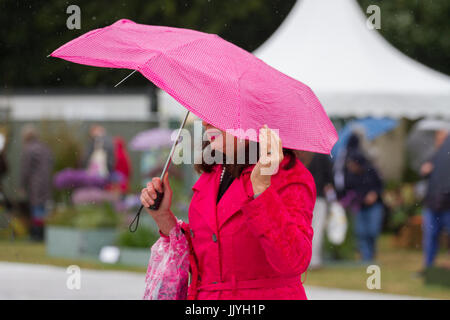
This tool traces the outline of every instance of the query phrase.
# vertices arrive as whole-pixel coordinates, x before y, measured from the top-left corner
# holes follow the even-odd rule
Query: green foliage
[[[391,212],[391,214],[388,227],[393,230],[397,231],[403,226],[407,223],[409,216],[410,216],[407,210],[403,208],[399,208],[394,211]]]
[[[170,183],[173,194],[172,199],[172,208],[171,206],[172,211],[177,217],[182,218],[187,218],[187,214],[190,201],[192,195],[186,193],[184,184],[186,183],[181,179],[174,178],[170,178]]]
[[[54,156],[54,172],[58,172],[66,168],[77,168],[82,150],[82,144],[79,137],[76,136],[76,133],[81,131],[79,125],[76,123],[70,123],[63,121],[55,123],[44,119],[41,123],[41,137],[44,142],[48,144],[52,151]]]
[[[380,32],[391,44],[410,57],[419,61],[430,67],[445,73],[450,74],[450,28],[450,1],[446,0],[384,0],[380,1],[368,0],[357,0],[364,11],[370,5],[374,4],[379,6],[381,10],[381,27]]]
[[[77,213],[75,207],[71,206],[63,209],[61,208],[56,209],[47,219],[46,221],[48,225],[52,225],[68,227],[74,227],[74,219]]]
[[[54,122],[49,120],[41,120],[40,127],[41,139],[49,146],[53,154],[53,172],[54,174],[66,168],[75,168],[79,167],[82,150],[82,143],[80,137],[75,134],[81,132],[82,132],[78,123],[74,122],[70,123],[63,121]],[[66,190],[60,190],[56,188],[52,189],[54,199],[58,202],[62,202],[69,203],[71,193]]]
[[[421,200],[416,197],[413,184],[404,183],[393,184],[384,191],[383,198],[384,202],[389,209],[387,213],[386,222],[387,220],[386,229],[387,231],[398,232],[408,221],[410,217],[421,213],[422,207],[420,204]]]
[[[122,232],[119,236],[118,245],[123,247],[146,248],[150,248],[156,241],[159,237],[148,227],[143,225],[140,225],[136,232],[132,233],[127,230]]]
[[[0,5],[0,20],[2,24],[0,31],[0,74],[2,87],[6,89],[10,87],[75,86],[83,86],[110,87],[129,72],[124,70],[94,69],[88,66],[74,65],[55,59],[45,57],[64,43],[90,30],[106,26],[122,18],[128,18],[139,23],[190,28],[205,32],[216,33],[228,40],[250,51],[254,50],[270,36],[282,22],[294,4],[295,0],[274,0],[270,1],[252,0],[229,0],[225,1],[213,0],[154,0],[150,1],[134,0],[110,2],[81,0],[75,0],[70,2],[57,0],[1,0]],[[358,0],[364,12],[368,5],[375,4],[380,5],[382,21],[380,33],[392,44],[407,55],[437,70],[450,74],[450,18],[450,2],[446,0]],[[78,5],[81,10],[81,30],[70,30],[65,26],[68,15],[66,9],[69,4]],[[127,86],[146,86],[149,82],[142,77],[136,76],[127,80]]]
[[[120,222],[120,217],[113,207],[110,203],[104,202],[106,203],[93,205],[90,204],[73,206],[67,207],[63,209],[56,209],[47,220],[48,225],[54,225],[84,229],[109,228],[114,228],[118,226]]]
[[[255,49],[274,32],[294,4],[296,0],[274,0],[270,1],[252,0],[229,0],[225,1],[211,0],[194,0],[190,1],[172,0],[157,0],[147,1],[141,0],[113,1],[106,2],[102,1],[76,0],[70,2],[54,0],[1,0],[0,5],[0,20],[2,24],[0,31],[0,74],[2,87],[77,86],[97,86],[111,87],[124,75],[130,72],[122,70],[95,69],[86,66],[74,65],[55,59],[45,57],[61,45],[90,30],[106,26],[122,18],[127,18],[139,23],[189,28],[211,33],[216,33],[228,40],[249,50]],[[66,12],[68,5],[78,5],[81,10],[81,30],[69,30],[66,26],[66,21],[69,16]],[[133,77],[127,80],[127,86],[147,86],[149,81],[141,77]]]

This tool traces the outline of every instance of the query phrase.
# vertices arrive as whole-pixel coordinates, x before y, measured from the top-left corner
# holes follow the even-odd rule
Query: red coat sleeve
[[[259,196],[245,204],[242,208],[244,214],[254,235],[259,238],[264,251],[269,262],[274,269],[281,273],[303,273],[308,267],[311,259],[313,230],[311,224],[316,195],[315,185],[312,177],[309,173],[308,175],[302,175],[302,181],[290,182],[278,188],[272,184],[262,193]]]

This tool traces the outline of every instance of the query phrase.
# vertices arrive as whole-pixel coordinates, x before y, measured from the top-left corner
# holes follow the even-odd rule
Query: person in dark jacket
[[[51,197],[51,181],[54,159],[51,151],[48,146],[40,141],[36,129],[31,125],[26,125],[22,131],[23,147],[21,157],[21,172],[20,180],[21,188],[27,197],[30,205],[31,213],[31,227],[30,234],[32,240],[39,241],[43,240],[44,234],[44,222],[47,214],[48,202]]]
[[[428,186],[426,195],[424,200],[423,221],[423,235],[424,267],[426,269],[432,266],[439,249],[439,237],[442,231],[446,229],[450,234],[450,136],[446,130],[441,130],[436,132],[435,146],[437,150],[431,160],[423,164],[421,168],[421,173],[424,177],[428,177]]]
[[[348,171],[345,183],[345,196],[342,201],[352,208],[355,213],[356,211],[355,229],[362,260],[366,262],[373,261],[375,257],[377,237],[381,231],[384,211],[381,198],[383,187],[383,183],[376,170],[367,158],[360,151],[356,151],[349,154],[347,159],[346,166]]]
[[[333,172],[334,178],[333,176],[335,190],[339,199],[345,195],[345,180],[348,174],[348,170],[346,166],[347,161],[350,154],[357,152],[361,152],[360,139],[357,133],[352,133],[350,136],[346,145],[341,152],[338,153],[333,166]]]

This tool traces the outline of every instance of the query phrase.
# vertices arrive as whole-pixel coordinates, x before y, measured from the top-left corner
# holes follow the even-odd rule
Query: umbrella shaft
[[[189,110],[188,110],[179,129],[175,140],[170,151],[169,155],[162,172],[160,178],[162,180],[167,170],[170,165],[173,154],[174,154],[175,148],[179,140],[180,135],[182,130],[184,127],[190,112]]]

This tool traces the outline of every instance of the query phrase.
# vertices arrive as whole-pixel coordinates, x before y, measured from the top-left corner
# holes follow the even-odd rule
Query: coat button
[[[213,242],[217,242],[217,237],[215,233],[214,234],[213,232],[212,237]]]

